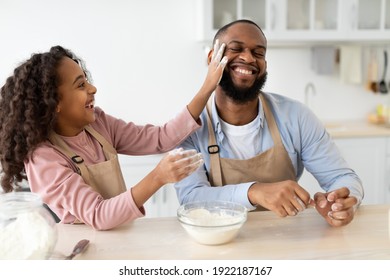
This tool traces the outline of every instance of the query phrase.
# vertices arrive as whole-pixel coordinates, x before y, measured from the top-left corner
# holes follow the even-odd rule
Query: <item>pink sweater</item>
[[[50,142],[46,141],[35,150],[32,157],[24,164],[31,191],[40,194],[43,200],[57,215],[61,219],[61,223],[72,223],[77,219],[99,230],[111,229],[126,222],[141,217],[145,214],[142,206],[140,210],[134,202],[130,189],[120,195],[106,200],[85,183],[82,177],[76,173],[72,161],[57,151]],[[127,123],[104,113],[99,107],[95,108],[96,120],[91,126],[113,145],[119,154],[136,155],[145,155],[163,153],[171,150],[181,143],[188,136],[200,126],[193,118],[186,108],[174,118],[161,127],[151,125],[139,126],[132,123]],[[104,156],[101,148],[97,141],[87,133],[83,132],[74,137],[63,137],[68,145],[77,153],[85,159],[86,165],[104,161]]]

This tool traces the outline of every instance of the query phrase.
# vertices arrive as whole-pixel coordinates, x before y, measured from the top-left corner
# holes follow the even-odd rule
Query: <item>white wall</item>
[[[85,60],[98,89],[97,104],[113,115],[141,124],[149,122],[159,124],[174,116],[191,98],[201,85],[206,74],[205,53],[201,44],[195,41],[197,23],[195,0],[36,0],[0,0],[0,85],[4,83],[6,78],[17,64],[27,58],[34,52],[46,51],[53,45],[60,44],[72,50]],[[379,103],[386,102],[386,97],[372,94],[364,90],[364,86],[354,86],[341,84],[336,74],[330,77],[317,76],[310,69],[310,48],[287,49],[283,48],[270,48],[267,55],[269,74],[268,82],[265,89],[304,101],[304,89],[307,82],[313,82],[317,89],[317,94],[311,101],[312,107],[319,117],[326,120],[351,119],[362,119]]]
[[[151,122],[160,123],[171,117],[185,105],[200,86],[206,72],[203,61],[203,51],[196,43],[194,38],[195,28],[194,1],[170,0],[65,0],[0,0],[0,84],[2,85],[15,66],[34,52],[46,51],[53,45],[60,44],[72,50],[85,60],[98,90],[96,97],[98,106],[117,116],[140,123]]]

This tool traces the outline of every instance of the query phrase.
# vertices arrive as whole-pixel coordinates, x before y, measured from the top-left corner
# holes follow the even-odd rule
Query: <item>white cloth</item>
[[[316,47],[312,47],[311,52],[311,67],[313,71],[320,75],[331,75],[334,73],[336,58],[336,48],[332,46],[328,47],[329,46],[318,46]]]
[[[340,78],[342,82],[352,84],[362,84],[363,80],[362,69],[362,46],[340,46]]]

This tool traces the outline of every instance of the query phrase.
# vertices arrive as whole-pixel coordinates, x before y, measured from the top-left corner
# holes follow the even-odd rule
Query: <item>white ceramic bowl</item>
[[[204,201],[202,202],[194,202],[181,205],[177,211],[177,217],[183,227],[192,238],[199,243],[207,245],[217,245],[229,242],[237,236],[242,226],[245,222],[247,218],[247,208],[237,203],[220,201]]]

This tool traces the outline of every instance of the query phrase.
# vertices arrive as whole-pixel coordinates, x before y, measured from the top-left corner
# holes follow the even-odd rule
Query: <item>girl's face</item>
[[[57,121],[55,127],[57,133],[64,136],[74,136],[78,134],[83,130],[85,126],[95,121],[94,106],[94,95],[98,89],[87,81],[84,71],[76,62],[66,56],[62,60],[57,70],[57,74],[59,78],[58,95],[59,93],[59,103],[57,107]]]

